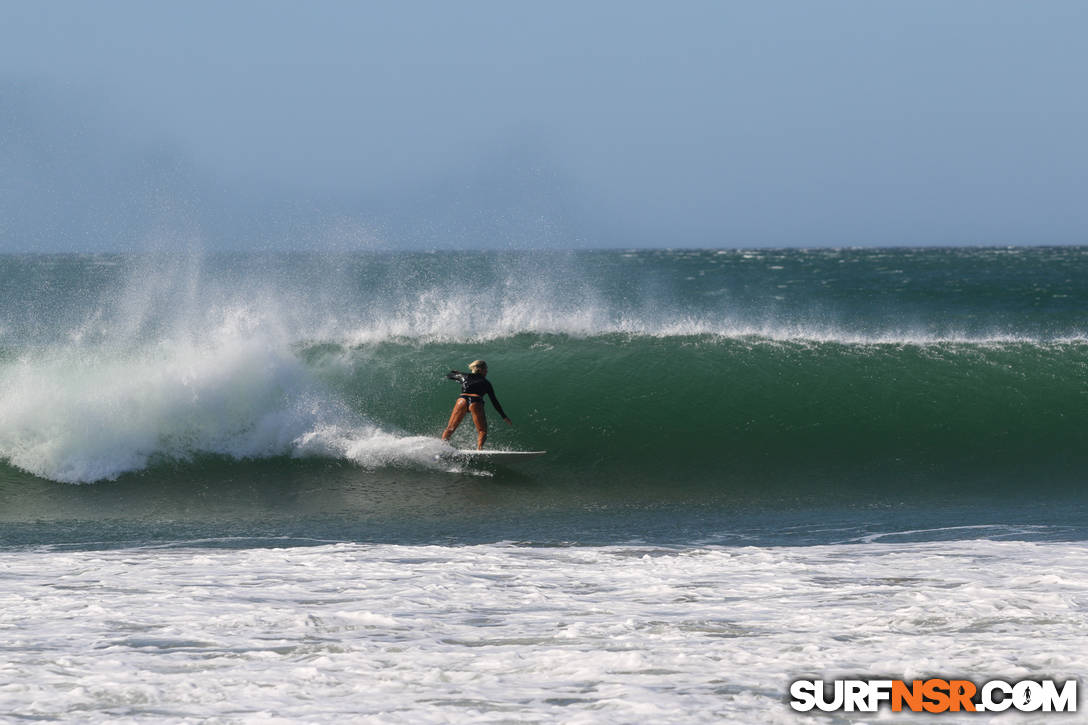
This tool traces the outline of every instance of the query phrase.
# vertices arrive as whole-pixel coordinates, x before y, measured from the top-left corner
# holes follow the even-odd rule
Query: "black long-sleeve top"
[[[507,418],[495,395],[492,384],[487,380],[485,376],[475,373],[464,373],[452,370],[446,376],[448,379],[455,380],[461,383],[463,394],[470,394],[482,396],[486,394],[490,399],[496,410],[503,419]]]

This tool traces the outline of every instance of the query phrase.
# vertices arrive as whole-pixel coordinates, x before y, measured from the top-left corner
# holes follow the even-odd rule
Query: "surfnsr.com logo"
[[[795,680],[790,687],[790,705],[795,711],[806,712],[816,709],[821,711],[876,712],[886,703],[893,712],[905,711],[933,713],[956,712],[1002,712],[1011,709],[1022,712],[1077,712],[1077,681],[1025,680],[1012,683],[1001,680],[990,680],[980,686],[969,680],[932,678],[925,680],[911,680],[845,679],[828,681],[820,680]]]

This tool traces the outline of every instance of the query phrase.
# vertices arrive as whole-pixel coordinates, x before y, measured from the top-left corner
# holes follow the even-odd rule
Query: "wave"
[[[1032,466],[1079,475],[1088,461],[1088,406],[1084,384],[1088,345],[1080,342],[1023,342],[855,343],[706,336],[647,337],[610,335],[579,339],[562,336],[521,335],[485,348],[504,407],[517,419],[520,410],[532,429],[517,434],[517,444],[556,450],[570,471],[606,471],[632,479],[725,481],[744,471],[747,481],[763,478],[859,475],[882,481],[897,470],[915,473],[965,471],[978,475],[1014,475]],[[469,359],[472,346],[386,344],[376,351],[348,350],[334,356],[348,373],[336,383],[350,389],[381,389],[380,380],[398,375],[427,380],[440,359]],[[414,385],[406,407],[440,421],[447,401],[437,385]],[[406,429],[424,425],[418,415],[406,412],[388,416]],[[374,401],[379,409],[399,410],[393,398]]]
[[[921,298],[909,286],[891,296],[875,280],[890,258],[897,271],[932,261],[927,255],[873,254],[872,269],[834,292],[848,253],[786,254],[661,253],[592,255],[411,255],[380,257],[245,256],[217,261],[30,257],[0,260],[0,274],[15,297],[0,297],[7,321],[0,331],[0,456],[8,465],[53,481],[80,483],[112,479],[167,463],[199,465],[206,455],[239,461],[317,457],[370,468],[409,467],[442,476],[450,469],[434,460],[456,388],[441,376],[475,358],[488,358],[499,397],[518,426],[494,430],[495,446],[551,450],[534,470],[543,480],[615,485],[685,481],[720,487],[821,479],[823,487],[858,482],[1040,479],[1082,480],[1088,457],[1088,340],[1067,278],[1085,255],[1061,252],[1061,276],[1045,295],[1038,284],[994,275],[969,289],[948,273],[929,281]],[[1015,306],[997,294],[997,282],[1029,290]],[[755,262],[762,264],[759,285],[735,270]],[[979,259],[957,253],[963,275],[979,266]],[[795,281],[805,292],[792,304],[787,295]]]
[[[1088,403],[1083,383],[1088,362],[1088,344],[1081,341],[852,342],[748,336],[603,334],[590,336],[526,333],[484,341],[434,342],[395,340],[359,345],[341,341],[298,343],[221,331],[198,342],[185,340],[115,356],[82,348],[24,355],[3,365],[0,380],[0,456],[18,468],[55,481],[86,482],[113,478],[166,461],[188,461],[210,454],[241,460],[280,457],[323,457],[348,461],[367,468],[394,466],[439,469],[434,456],[445,449],[437,439],[457,390],[443,372],[480,356],[489,360],[500,401],[519,425],[495,430],[491,441],[501,447],[552,450],[544,469],[562,478],[723,479],[744,470],[750,476],[840,472],[965,470],[994,473],[1034,466],[1074,473],[1088,463]],[[468,423],[454,441],[468,446]]]

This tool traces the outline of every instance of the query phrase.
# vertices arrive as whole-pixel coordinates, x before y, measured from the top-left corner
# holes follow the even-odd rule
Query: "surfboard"
[[[547,451],[524,451],[502,450],[492,450],[456,449],[453,454],[459,456],[478,457],[492,459],[515,458],[523,458],[534,457],[544,455]]]

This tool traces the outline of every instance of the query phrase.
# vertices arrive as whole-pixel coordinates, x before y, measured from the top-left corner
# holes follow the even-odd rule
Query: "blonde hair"
[[[469,370],[473,373],[478,373],[482,370],[487,370],[487,363],[483,360],[475,360],[469,364]]]

